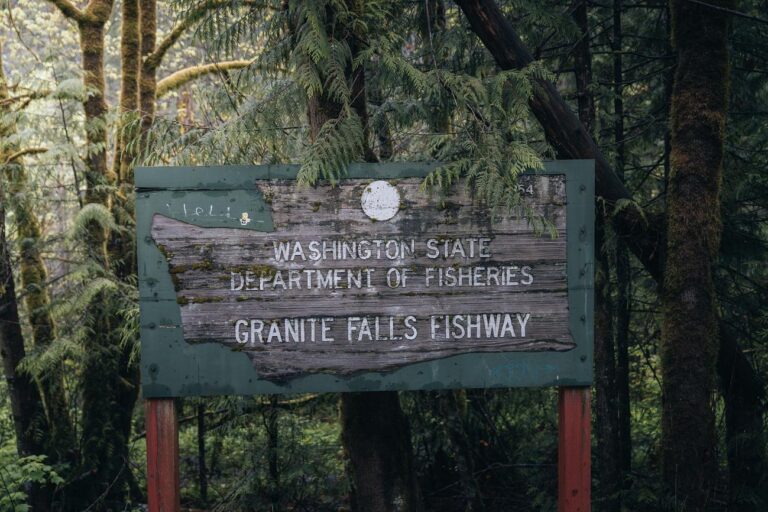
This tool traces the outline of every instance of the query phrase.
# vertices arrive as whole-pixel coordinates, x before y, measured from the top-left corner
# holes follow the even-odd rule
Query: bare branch
[[[149,68],[157,68],[166,53],[190,27],[203,19],[207,12],[222,7],[232,6],[231,0],[210,0],[198,6],[198,7],[191,12],[177,25],[172,30],[158,45],[152,53],[145,58],[144,65]],[[246,0],[241,3],[241,7],[272,9],[276,9],[265,2]]]
[[[79,22],[84,21],[87,17],[84,11],[81,10],[68,0],[49,0],[49,2],[56,6],[63,15],[68,18]]]
[[[689,2],[701,5],[708,8],[721,12],[729,14],[734,16],[761,23],[768,24],[768,19],[753,16],[737,10],[727,8],[722,6],[714,5],[710,3],[699,0],[688,0]]]
[[[114,0],[89,0],[85,10],[85,21],[96,23],[105,24],[109,19],[113,9]]]
[[[191,17],[187,17],[182,22],[175,26],[172,30],[160,43],[154,51],[145,58],[144,66],[148,68],[157,68],[165,54],[170,48],[183,34],[189,27],[198,20]]]
[[[43,153],[48,151],[48,149],[43,147],[33,147],[19,150],[9,155],[8,156],[3,164],[8,164],[13,162],[18,159],[26,155],[38,154]]]

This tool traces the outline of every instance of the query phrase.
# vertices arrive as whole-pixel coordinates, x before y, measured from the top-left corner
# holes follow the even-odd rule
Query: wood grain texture
[[[559,436],[558,459],[558,512],[591,512],[591,393],[588,387],[581,388],[574,387],[559,389]]]
[[[146,419],[147,469],[147,502],[149,512],[179,512],[180,506],[178,428],[174,399],[149,399],[145,401]]]
[[[524,195],[525,207],[504,216],[491,214],[462,190],[446,198],[432,197],[421,191],[418,178],[393,181],[401,195],[400,211],[389,221],[377,222],[367,217],[360,206],[360,196],[370,180],[347,180],[337,187],[298,188],[292,180],[259,181],[262,194],[271,207],[275,231],[267,233],[241,229],[197,227],[156,214],[152,224],[152,237],[167,257],[181,311],[184,340],[189,343],[217,342],[248,353],[261,378],[279,380],[316,372],[346,375],[368,371],[389,371],[413,363],[473,352],[539,351],[570,350],[574,345],[569,331],[566,272],[565,188],[563,175],[526,177],[531,193]],[[332,246],[347,243],[346,258],[329,249],[325,254],[329,259],[312,259],[308,247]],[[276,257],[275,246],[288,243],[301,246],[303,251],[291,260]],[[527,215],[547,221],[558,236],[535,234]],[[387,275],[408,273],[406,286],[392,287]],[[371,256],[364,259],[349,244],[365,242]],[[463,251],[455,249],[455,239],[464,239]],[[481,252],[479,238],[486,238],[486,253]]]

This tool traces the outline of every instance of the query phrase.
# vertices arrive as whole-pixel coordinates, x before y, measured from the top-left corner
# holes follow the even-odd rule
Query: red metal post
[[[559,388],[559,436],[558,469],[558,512],[589,512],[591,508],[591,413],[590,388]]]
[[[146,404],[147,479],[148,495],[148,512],[179,512],[180,508],[178,428],[174,399],[147,399]]]

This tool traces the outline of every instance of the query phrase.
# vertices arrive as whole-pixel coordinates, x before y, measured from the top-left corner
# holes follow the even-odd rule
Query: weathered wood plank
[[[167,257],[181,311],[184,338],[188,343],[217,342],[247,353],[261,377],[276,380],[317,372],[345,375],[367,371],[388,371],[410,364],[471,352],[554,351],[570,350],[574,345],[569,331],[566,275],[565,190],[563,176],[531,176],[524,187],[525,208],[502,217],[490,214],[463,190],[443,199],[424,194],[415,178],[395,182],[400,201],[390,212],[390,219],[373,221],[359,203],[369,180],[347,180],[337,187],[298,188],[294,181],[260,181],[258,186],[272,210],[274,232],[219,228],[200,228],[156,214],[152,223],[152,237]],[[534,233],[525,211],[541,217],[557,231],[558,237]]]

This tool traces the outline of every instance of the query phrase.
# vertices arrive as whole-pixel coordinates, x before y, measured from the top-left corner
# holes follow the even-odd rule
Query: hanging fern
[[[118,228],[108,208],[103,205],[96,203],[91,203],[85,205],[78,213],[74,219],[70,235],[73,240],[77,242],[82,242],[89,239],[90,235],[89,231],[95,224],[105,230],[114,230]]]
[[[438,160],[445,163],[425,180],[425,186],[446,190],[464,179],[479,200],[500,211],[520,206],[517,178],[522,172],[542,168],[541,152],[546,146],[531,140],[542,138],[527,109],[535,80],[552,78],[536,63],[523,70],[497,71],[482,47],[456,20],[414,46],[412,34],[421,30],[414,25],[419,7],[380,1],[351,3],[334,0],[318,0],[257,3],[235,0],[213,9],[205,0],[177,0],[178,16],[199,16],[197,36],[215,55],[228,59],[242,58],[243,50],[258,56],[251,67],[232,74],[230,82],[236,84],[237,103],[232,103],[232,91],[219,89],[200,94],[196,101],[205,119],[220,119],[218,123],[183,128],[174,120],[159,118],[152,131],[145,163],[198,164],[300,162],[299,182],[306,185],[326,180],[335,183],[344,176],[349,163],[359,159],[374,141],[364,139],[365,128],[353,109],[352,75],[363,69],[369,94],[383,99],[368,105],[369,125],[378,133],[389,132],[395,159]],[[320,98],[336,106],[336,113],[311,139],[306,115],[311,98]],[[453,51],[442,50],[450,43]]]
[[[334,184],[345,174],[348,167],[362,152],[362,128],[360,120],[357,116],[348,114],[343,117],[326,122],[321,129],[316,141],[310,145],[302,160],[302,164],[298,174],[298,183],[304,185],[313,185],[320,179],[325,179]]]

